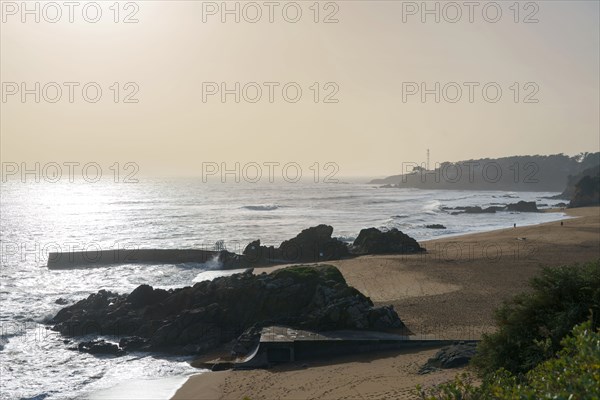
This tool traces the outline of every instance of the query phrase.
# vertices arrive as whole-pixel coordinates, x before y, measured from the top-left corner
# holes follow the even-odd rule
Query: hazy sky
[[[429,147],[432,162],[525,154],[575,153],[599,150],[599,1],[559,1],[521,2],[516,9],[511,1],[494,3],[476,2],[471,16],[463,1],[451,4],[427,2],[429,8],[440,7],[440,23],[433,14],[421,15],[422,2],[382,1],[352,1],[320,2],[316,8],[311,1],[269,3],[227,2],[228,9],[240,9],[240,23],[233,14],[221,14],[223,2],[169,1],[121,2],[117,16],[112,1],[98,3],[102,14],[95,24],[96,6],[80,2],[73,10],[74,23],[69,22],[69,9],[61,3],[28,2],[29,8],[40,7],[40,21],[22,11],[21,2],[2,1],[1,52],[1,156],[3,162],[93,161],[103,164],[137,162],[142,174],[196,175],[204,162],[297,162],[303,166],[330,161],[339,164],[339,175],[386,175],[400,172],[402,162],[422,162]],[[35,103],[35,82],[40,82],[40,103]],[[421,82],[431,91],[422,103]],[[239,103],[235,103],[235,82],[240,82]],[[232,92],[221,99],[221,82]],[[439,82],[439,103],[435,103],[435,82]],[[303,90],[298,102],[293,102],[297,88]],[[303,12],[298,22],[292,23],[299,8]],[[22,101],[22,88],[33,90]],[[94,104],[96,86],[103,94]],[[127,94],[139,102],[125,104]],[[52,104],[60,87],[63,96]],[[123,23],[127,15],[138,23]],[[493,103],[499,87],[503,95]],[[259,9],[263,16],[252,24]],[[81,91],[87,83],[87,101]],[[73,102],[69,102],[69,86],[73,91]],[[323,23],[326,16],[338,23]],[[456,3],[463,15],[458,19]]]

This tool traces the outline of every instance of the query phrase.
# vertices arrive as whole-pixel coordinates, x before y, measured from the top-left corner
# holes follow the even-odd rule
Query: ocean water
[[[68,350],[76,343],[63,343],[64,338],[49,330],[44,323],[62,307],[57,300],[70,304],[101,289],[127,293],[142,283],[164,288],[180,287],[231,272],[217,272],[215,263],[141,266],[135,265],[51,272],[45,268],[48,251],[88,250],[123,248],[213,248],[219,240],[230,250],[240,252],[248,242],[260,238],[263,243],[276,245],[308,227],[323,223],[334,226],[334,236],[347,241],[353,240],[361,229],[366,227],[397,228],[419,240],[473,232],[553,221],[566,217],[560,213],[507,213],[453,216],[442,207],[498,205],[525,200],[554,205],[559,201],[545,198],[556,193],[387,189],[364,183],[332,184],[283,183],[275,184],[235,184],[205,183],[192,179],[143,179],[138,183],[24,183],[13,181],[2,183],[0,229],[1,253],[0,288],[0,399],[68,399],[85,397],[92,393],[111,393],[110,388],[134,381],[173,379],[198,372],[188,365],[186,358],[132,353],[120,358],[101,358]],[[426,229],[425,225],[434,223],[446,225],[446,230]]]

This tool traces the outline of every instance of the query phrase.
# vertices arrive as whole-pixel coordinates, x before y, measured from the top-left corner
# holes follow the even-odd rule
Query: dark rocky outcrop
[[[237,356],[242,356],[247,354],[254,348],[259,344],[261,335],[261,327],[257,325],[254,325],[242,333],[237,339],[231,351],[232,355]]]
[[[317,331],[343,329],[375,329],[379,330],[405,327],[392,307],[375,308],[371,300],[347,284],[338,269],[328,265],[308,266],[304,265],[280,269],[269,274],[254,275],[251,270],[238,274],[197,283],[193,286],[165,291],[142,285],[128,295],[121,295],[103,290],[59,311],[51,321],[54,330],[68,336],[78,336],[87,334],[114,335],[121,337],[120,346],[126,350],[168,351],[184,354],[199,354],[231,341],[249,328],[258,329],[263,326],[278,325]]]
[[[245,257],[248,262],[254,264],[262,263],[266,263],[274,261],[275,252],[276,248],[273,246],[262,246],[259,238],[257,240],[250,242],[245,248],[242,253]]]
[[[419,373],[423,374],[435,371],[441,369],[445,369],[462,367],[467,365],[476,352],[476,343],[468,342],[470,343],[460,342],[440,349],[433,357],[429,359],[425,365],[421,367]]]
[[[346,244],[338,239],[332,238],[333,227],[321,224],[301,231],[297,236],[291,239],[283,241],[278,248],[271,246],[262,246],[259,240],[254,241],[247,245],[243,252],[246,261],[250,264],[260,264],[282,262],[290,263],[301,262],[311,262],[335,260],[342,258],[348,255],[348,248]]]
[[[326,225],[318,225],[318,226],[310,228],[304,230],[294,238],[281,243],[280,248],[285,256],[297,259],[301,262],[307,262],[319,260],[325,260],[338,259],[348,255],[348,250],[346,244],[338,240],[331,237],[333,231],[333,227]]]
[[[539,209],[538,209],[535,201],[528,202],[524,201],[520,201],[517,203],[508,204],[506,208],[507,211],[518,212],[539,212]]]
[[[592,206],[600,206],[600,174],[593,176],[585,176],[576,184],[574,193],[569,204],[569,208]]]
[[[431,225],[426,225],[426,228],[431,229],[447,229],[444,225],[440,224],[429,224]]]
[[[161,289],[153,289],[150,285],[144,284],[139,286],[127,296],[127,300],[133,308],[138,308],[159,303],[169,296],[169,292],[165,290]]]
[[[361,230],[350,249],[351,253],[356,255],[373,254],[386,254],[390,253],[405,254],[416,253],[425,251],[418,243],[415,239],[394,228],[388,231],[381,231],[376,228],[369,228]]]

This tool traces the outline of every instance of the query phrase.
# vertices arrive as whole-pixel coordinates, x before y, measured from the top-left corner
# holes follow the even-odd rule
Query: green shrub
[[[565,337],[561,342],[562,348],[555,357],[541,363],[536,367],[524,375],[522,379],[518,379],[508,371],[501,369],[485,377],[479,386],[474,385],[472,377],[467,374],[458,375],[452,382],[444,384],[429,390],[423,390],[417,386],[419,397],[424,400],[486,400],[490,399],[505,400],[521,399],[526,400],[549,399],[580,400],[591,400],[600,398],[600,334],[597,330],[593,330],[591,320],[573,328],[572,336]]]
[[[575,398],[599,399],[600,395],[600,333],[592,329],[591,322],[587,322],[574,328],[572,337],[568,337],[562,340],[563,349],[559,352],[558,357],[543,363],[528,373],[527,378],[531,388],[531,393],[536,395],[540,398],[563,398],[568,399],[572,393]]]
[[[561,341],[575,326],[592,316],[592,328],[597,329],[600,312],[600,260],[586,264],[544,269],[540,275],[532,280],[531,285],[534,291],[517,296],[510,302],[504,304],[496,313],[497,332],[484,336],[478,347],[478,353],[471,363],[485,376],[502,368],[517,376],[525,373],[556,354],[561,347]]]

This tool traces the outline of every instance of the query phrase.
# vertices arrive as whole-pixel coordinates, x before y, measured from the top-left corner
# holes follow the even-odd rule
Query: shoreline
[[[85,398],[88,400],[112,400],[117,399],[140,400],[163,399],[172,398],[181,387],[186,383],[189,378],[198,374],[183,376],[176,376],[164,378],[148,379],[139,379],[122,382],[115,386],[90,393]]]
[[[465,332],[475,337],[494,329],[492,312],[504,300],[526,290],[528,282],[542,267],[600,259],[600,207],[585,208],[544,210],[544,212],[563,212],[566,217],[551,222],[443,237],[420,242],[429,250],[426,257],[418,255],[389,255],[363,256],[352,259],[327,262],[339,268],[349,284],[370,297],[376,305],[393,305],[406,325],[418,334],[434,334],[453,337]],[[248,396],[254,400],[272,398],[309,398],[320,399],[345,397],[350,398],[384,398],[392,396],[399,398],[413,398],[412,391],[416,385],[431,386],[453,378],[461,369],[445,370],[425,375],[417,375],[418,366],[435,353],[435,349],[410,352],[389,352],[343,356],[327,362],[317,360],[307,365],[281,365],[268,370],[230,371],[203,373],[189,377],[174,394],[172,400],[238,398]],[[255,273],[270,272],[286,266],[255,268]],[[391,367],[398,373],[390,375]]]

